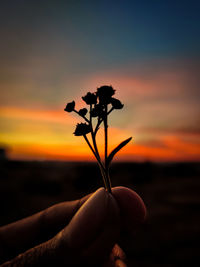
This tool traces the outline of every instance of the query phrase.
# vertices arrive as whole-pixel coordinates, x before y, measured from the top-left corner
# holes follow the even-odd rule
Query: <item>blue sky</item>
[[[68,100],[79,98],[89,90],[95,90],[97,86],[107,83],[112,84],[119,91],[119,95],[127,105],[127,117],[133,120],[124,119],[122,115],[113,116],[113,121],[120,127],[124,127],[139,134],[139,140],[147,142],[149,131],[140,129],[153,129],[169,131],[194,131],[199,132],[199,124],[200,113],[199,104],[200,92],[199,88],[200,26],[199,14],[200,10],[200,1],[166,1],[160,0],[140,1],[55,1],[11,0],[2,2],[0,12],[0,33],[1,37],[0,48],[0,84],[1,88],[0,97],[0,105],[2,109],[2,117],[5,117],[5,109],[12,108],[38,110],[61,110]],[[151,141],[158,138],[158,132],[154,137],[151,132]],[[2,127],[6,132],[6,126],[2,121]],[[186,137],[192,142],[194,137]],[[7,142],[2,137],[2,143]]]

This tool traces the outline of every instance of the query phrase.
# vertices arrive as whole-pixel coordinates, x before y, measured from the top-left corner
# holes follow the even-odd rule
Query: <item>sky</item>
[[[112,85],[116,90],[116,95],[124,105],[123,110],[116,110],[109,116],[109,151],[126,138],[133,136],[133,141],[129,144],[116,156],[116,160],[165,162],[174,161],[200,161],[200,77],[199,73],[200,67],[200,2],[193,0],[187,1],[179,0],[97,1],[65,1],[11,0],[1,2],[0,18],[0,147],[6,147],[9,159],[42,160],[94,160],[93,156],[82,138],[73,135],[75,125],[81,120],[74,114],[63,112],[66,104],[75,99],[77,107],[84,107],[81,97],[85,95],[88,91],[95,92],[97,87],[104,85]],[[101,151],[103,147],[103,137],[100,132],[97,140]]]

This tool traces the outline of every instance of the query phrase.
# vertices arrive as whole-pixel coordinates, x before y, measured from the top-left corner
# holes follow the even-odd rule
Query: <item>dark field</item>
[[[121,244],[125,251],[129,260],[129,266],[200,266],[199,256],[200,248],[200,163],[155,164],[147,163],[140,164],[136,163],[118,163],[111,166],[111,177],[113,186],[123,185],[129,187],[137,192],[143,198],[148,210],[148,216],[146,221],[133,238],[128,237],[123,233]],[[61,201],[72,200],[79,198],[95,190],[102,185],[100,173],[95,163],[73,163],[51,162],[28,162],[2,161],[0,164],[0,207],[1,213],[0,224],[3,225],[32,214]]]

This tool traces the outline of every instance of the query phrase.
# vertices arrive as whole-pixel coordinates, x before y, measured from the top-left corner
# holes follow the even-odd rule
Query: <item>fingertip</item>
[[[134,191],[126,187],[119,186],[112,189],[112,191],[113,195],[117,202],[119,206],[121,214],[124,220],[128,221],[129,223],[134,225],[142,223],[145,221],[146,215],[147,213],[145,205],[141,197]]]
[[[90,198],[83,204],[72,219],[68,226],[64,230],[62,234],[67,241],[69,246],[72,248],[81,248],[88,245],[96,236],[105,218],[107,210],[108,202],[108,194],[104,188],[99,188],[96,192],[92,194]]]
[[[89,265],[93,266],[97,266],[95,264],[97,261],[99,264],[105,262],[106,259],[108,259],[113,247],[116,243],[118,239],[120,232],[120,213],[118,205],[115,199],[112,194],[111,194],[106,191],[107,203],[107,205],[105,211],[105,217],[100,230],[96,238],[84,252],[84,256],[88,261]]]

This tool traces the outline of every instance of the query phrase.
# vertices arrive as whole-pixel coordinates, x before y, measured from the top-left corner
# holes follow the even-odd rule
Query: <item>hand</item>
[[[116,187],[112,189],[112,195],[106,192],[104,188],[100,188],[94,193],[79,200],[60,203],[49,208],[34,215],[0,228],[0,257],[3,262],[7,260],[2,266],[41,266],[84,266],[126,266],[124,259],[124,253],[116,243],[118,240],[120,228],[125,228],[130,230],[135,228],[135,226],[143,222],[146,215],[146,210],[142,199],[133,191],[124,187]]]

